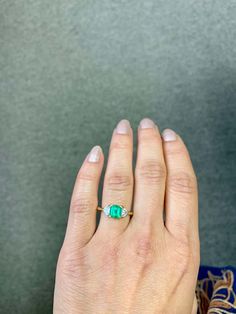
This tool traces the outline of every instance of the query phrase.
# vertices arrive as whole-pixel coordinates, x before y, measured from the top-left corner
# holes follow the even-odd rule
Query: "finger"
[[[133,193],[133,174],[132,165],[133,143],[133,133],[128,120],[121,120],[114,131],[112,137],[110,145],[108,161],[107,167],[104,178],[104,182],[102,200],[102,206],[105,207],[106,205],[113,204],[123,205],[129,211],[131,208]],[[107,234],[116,234],[122,232],[127,226],[130,219],[129,215],[120,219],[116,219],[108,217],[102,212],[101,213],[100,222],[97,231]]]
[[[134,215],[131,221],[131,225],[138,223],[143,227],[146,225],[153,225],[156,230],[160,230],[161,226],[164,227],[163,220],[163,208],[165,187],[166,171],[162,147],[162,142],[160,134],[156,125],[152,120],[145,118],[140,123],[138,131],[138,145],[137,158],[135,170],[135,181],[134,204]]]
[[[165,202],[166,218],[165,225],[169,232],[178,237],[178,236],[189,235],[192,231],[197,233],[198,229],[198,207],[197,186],[197,182],[193,167],[186,147],[180,137],[173,131],[167,128],[163,133],[163,142],[164,152],[167,169],[166,199]]]
[[[93,235],[95,231],[96,225],[96,210],[98,203],[98,190],[99,182],[104,161],[104,157],[100,146],[95,146],[88,155],[84,161],[83,164],[78,173],[75,184],[71,199],[69,215],[66,233],[65,238],[65,243],[69,243],[68,244],[78,248],[83,246],[90,240]]]

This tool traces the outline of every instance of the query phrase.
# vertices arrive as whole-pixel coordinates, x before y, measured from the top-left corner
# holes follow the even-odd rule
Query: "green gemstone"
[[[118,205],[112,205],[110,208],[110,216],[113,218],[118,219],[122,217],[122,207]]]

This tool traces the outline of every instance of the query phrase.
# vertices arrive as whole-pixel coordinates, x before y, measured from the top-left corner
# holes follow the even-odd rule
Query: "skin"
[[[198,312],[195,296],[195,290],[200,258],[200,249],[198,227],[198,204],[197,181],[187,149],[181,137],[170,130],[165,130],[161,137],[158,128],[152,120],[144,118],[138,129],[138,145],[136,165],[132,171],[133,131],[127,120],[122,120],[112,134],[108,160],[103,187],[102,206],[113,203],[120,204],[129,210],[132,209],[134,214],[120,219],[109,218],[102,211],[98,226],[96,228],[96,208],[98,204],[98,187],[105,158],[100,147],[96,147],[97,154],[91,159],[87,156],[82,165],[77,176],[71,200],[68,223],[64,241],[58,258],[54,296],[54,314],[90,313],[103,314],[127,313],[150,314],[154,313],[189,314]]]

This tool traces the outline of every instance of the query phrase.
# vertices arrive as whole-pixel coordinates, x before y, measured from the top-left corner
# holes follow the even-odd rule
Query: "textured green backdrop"
[[[159,124],[160,128],[171,127],[181,134],[188,145],[199,180],[200,202],[201,257],[204,264],[217,265],[236,264],[236,239],[235,190],[236,176],[235,172],[236,108],[236,7],[235,0],[182,0],[178,1],[164,0],[113,0],[55,0],[0,0],[0,204],[1,208],[0,241],[1,250],[0,263],[0,313],[46,314],[51,312],[54,274],[57,255],[64,235],[69,201],[75,177],[83,159],[93,145],[100,144],[107,153],[112,130],[120,118],[128,118],[136,130],[139,120],[145,116],[151,117]]]

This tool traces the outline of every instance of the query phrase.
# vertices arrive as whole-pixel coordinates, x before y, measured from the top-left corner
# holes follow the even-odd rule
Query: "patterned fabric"
[[[204,266],[200,266],[196,291],[196,293],[198,304],[198,314],[215,314],[236,313],[236,268],[229,266],[222,268]]]

